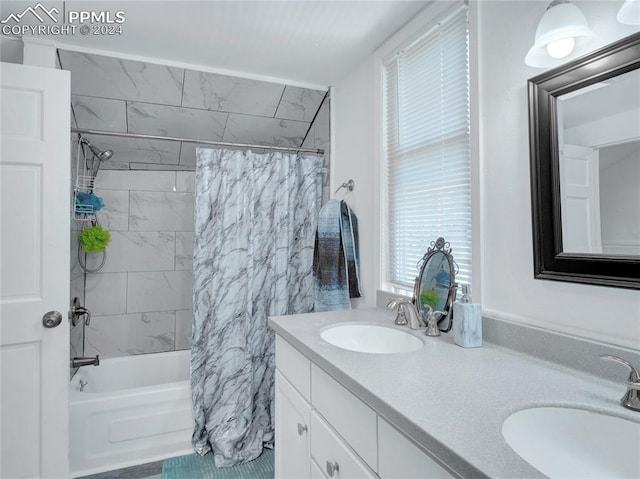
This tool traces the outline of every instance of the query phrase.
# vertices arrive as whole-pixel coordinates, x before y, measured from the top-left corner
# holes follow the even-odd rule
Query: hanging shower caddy
[[[82,137],[78,134],[78,145],[76,157],[75,179],[74,188],[74,195],[72,209],[73,219],[77,221],[88,222],[92,224],[96,223],[96,212],[94,205],[83,204],[78,197],[78,193],[92,194],[94,188],[95,178],[92,174],[87,165],[82,146]]]
[[[95,253],[92,251],[86,251],[82,244],[81,237],[85,231],[100,227],[95,206],[86,202],[88,195],[95,196],[93,192],[97,170],[93,166],[95,161],[100,161],[92,145],[79,134],[78,137],[78,145],[76,157],[74,190],[73,195],[72,216],[74,220],[82,222],[80,233],[78,237],[78,248],[77,252],[78,262],[81,269],[88,273],[94,273],[100,271],[106,262],[106,245],[109,241],[108,231],[106,234],[106,243],[103,250],[94,252],[103,255],[100,263],[97,267],[92,269],[87,267],[86,262],[86,253]],[[85,144],[90,148],[94,156],[90,169],[87,163],[85,153],[82,145]]]

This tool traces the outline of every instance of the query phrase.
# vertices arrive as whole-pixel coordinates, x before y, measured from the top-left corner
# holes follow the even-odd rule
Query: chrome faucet
[[[99,366],[100,362],[99,359],[99,355],[96,355],[96,357],[74,357],[71,362],[71,368],[77,368],[91,365],[95,366]]]
[[[630,374],[627,383],[627,391],[621,399],[620,402],[623,406],[634,411],[640,412],[640,372],[631,364],[627,361],[617,356],[609,355],[600,355],[600,358],[615,361],[624,365],[630,369]]]
[[[416,330],[424,327],[425,325],[414,305],[411,301],[403,298],[394,298],[389,301],[386,307],[390,310],[397,310],[397,315],[394,323],[397,325],[405,325],[409,324],[410,328]]]
[[[423,313],[424,317],[423,321],[425,321],[427,325],[427,328],[425,333],[427,336],[436,337],[441,335],[438,325],[438,319],[436,315],[439,314],[446,316],[447,312],[439,310],[434,310],[430,305],[424,304],[423,307],[429,310]]]

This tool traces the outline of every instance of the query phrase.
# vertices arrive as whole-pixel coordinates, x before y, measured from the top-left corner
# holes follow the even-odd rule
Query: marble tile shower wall
[[[292,86],[109,57],[61,50],[59,54],[62,68],[71,71],[72,115],[76,128],[202,139],[217,141],[295,147],[327,144],[329,131],[327,114],[327,126],[311,132],[311,124],[318,113],[327,92]],[[116,155],[102,167],[108,169],[194,169],[196,144],[153,140],[128,139],[115,137],[86,136],[99,149],[112,149]]]
[[[84,355],[89,356],[113,357],[125,355],[188,349],[190,345],[192,306],[193,193],[195,173],[186,171],[134,171],[104,170],[96,177],[95,194],[104,198],[105,208],[98,213],[99,222],[112,233],[104,267],[97,273],[89,273],[83,278],[85,303],[92,312],[91,324],[85,328]],[[87,266],[95,269],[101,259],[101,255],[88,255]],[[73,275],[82,272],[76,264]]]
[[[93,313],[90,325],[84,328],[84,342],[81,327],[72,328],[72,355],[111,357],[189,348],[192,316],[193,189],[196,145],[189,143],[86,135],[99,149],[115,151],[113,158],[103,164],[96,181],[96,194],[103,197],[106,207],[98,214],[101,224],[112,233],[106,262],[101,272],[84,274],[77,264],[77,230],[72,235],[72,296],[77,296]],[[73,126],[88,129],[205,139],[220,141],[325,149],[324,199],[328,199],[329,131],[329,98],[326,92],[95,55],[60,50],[61,67],[71,71]],[[98,255],[89,255],[87,265],[91,268],[97,266]]]

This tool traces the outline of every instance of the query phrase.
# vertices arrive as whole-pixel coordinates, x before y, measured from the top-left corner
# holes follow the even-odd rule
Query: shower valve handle
[[[80,306],[80,301],[77,296],[73,301],[71,308],[69,312],[69,318],[71,321],[72,326],[76,326],[80,318],[84,315],[84,324],[89,326],[91,317],[91,311],[87,308]]]
[[[88,326],[90,324],[91,316],[91,311],[88,309],[83,307],[82,310],[85,310],[81,313],[85,316],[84,323],[84,324]]]

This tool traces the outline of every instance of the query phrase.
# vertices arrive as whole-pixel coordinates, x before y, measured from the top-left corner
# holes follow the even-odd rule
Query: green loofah
[[[82,230],[79,236],[80,243],[85,252],[92,253],[99,253],[105,250],[110,240],[110,233],[99,225]]]
[[[421,297],[421,303],[423,304],[427,304],[433,308],[434,309],[435,309],[437,304],[438,304],[440,298],[438,294],[435,292],[431,290],[427,290],[422,292]]]

